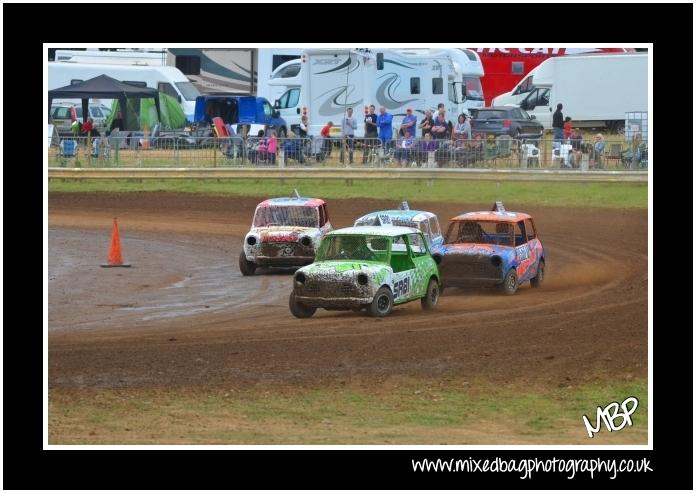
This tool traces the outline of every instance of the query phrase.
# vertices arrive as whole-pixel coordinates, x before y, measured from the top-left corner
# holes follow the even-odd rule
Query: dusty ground
[[[647,379],[647,211],[637,210],[523,208],[534,216],[547,252],[547,279],[542,289],[533,290],[526,284],[513,298],[486,291],[447,290],[434,316],[424,314],[418,302],[399,307],[387,319],[372,319],[361,313],[320,311],[309,321],[292,318],[286,305],[291,286],[290,271],[261,272],[244,279],[237,268],[237,255],[258,199],[210,197],[155,193],[122,195],[102,194],[50,194],[49,199],[49,388],[99,388],[279,385],[345,381],[385,381],[393,377],[461,377],[533,387],[555,387],[613,380]],[[395,206],[382,201],[348,200],[329,203],[333,226],[344,227],[366,212]],[[101,269],[98,265],[106,260],[112,217],[118,216],[125,260],[133,264],[131,269]],[[454,205],[437,203],[421,207],[436,212],[444,226],[448,218],[467,210],[487,209],[491,204]],[[516,210],[515,204],[506,202],[507,210]]]

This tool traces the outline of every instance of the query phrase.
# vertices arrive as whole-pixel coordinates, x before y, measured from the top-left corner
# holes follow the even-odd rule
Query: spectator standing
[[[349,164],[353,164],[353,156],[354,144],[355,130],[357,127],[357,121],[355,117],[353,117],[353,109],[348,107],[342,123],[343,145],[341,155],[341,163],[344,164],[344,153],[347,147],[349,158]]]
[[[377,139],[378,135],[377,119],[377,115],[375,113],[375,106],[370,104],[369,111],[370,112],[366,112],[364,120],[365,128],[365,138],[373,139]]]
[[[432,116],[432,112],[426,109],[424,118],[421,121],[418,127],[422,130],[422,137],[424,138],[428,135],[432,135],[431,131],[434,123]]]
[[[471,130],[471,126],[464,112],[458,116],[457,124],[454,127],[453,133],[455,141],[468,141],[472,139]]]
[[[559,103],[556,110],[553,114],[552,126],[554,135],[554,142],[562,143],[563,138],[564,118],[562,113],[563,105]]]
[[[401,125],[401,131],[404,136],[406,136],[406,129],[411,137],[415,137],[416,133],[416,129],[418,124],[417,117],[413,113],[412,108],[407,108],[406,115],[403,119]]]
[[[303,138],[307,138],[308,132],[308,116],[306,115],[301,116],[301,121],[299,125],[299,129],[298,133],[300,138],[305,139]]]
[[[443,144],[445,140],[449,139],[451,135],[448,130],[448,126],[444,116],[444,110],[438,113],[432,128],[432,135],[435,140],[439,141],[436,152],[436,159],[438,163],[438,166],[442,167],[449,159],[448,149],[446,145]]]
[[[564,121],[563,130],[563,140],[566,141],[570,138],[572,131],[572,121],[571,117],[567,116]]]
[[[447,134],[448,138],[452,137],[453,130],[453,126],[452,122],[446,119],[446,115],[445,104],[443,103],[439,103],[437,109],[438,114],[441,114],[445,120],[447,124]]]
[[[125,130],[124,125],[122,114],[123,113],[119,111],[117,114],[116,118],[113,119],[111,123],[109,133],[111,133],[114,129]]]
[[[377,126],[379,130],[379,138],[383,145],[386,147],[387,142],[391,140],[393,137],[392,123],[393,117],[390,113],[386,112],[385,106],[380,106],[380,113],[377,118]]]
[[[275,131],[271,131],[271,136],[268,140],[267,146],[267,150],[269,158],[271,164],[275,164],[276,160],[276,153],[278,144],[278,140]]]
[[[326,157],[329,157],[331,153],[331,148],[330,131],[333,125],[333,121],[328,121],[325,126],[321,129],[320,134],[323,139],[324,139],[323,146],[324,153]]]
[[[377,116],[375,113],[375,105],[369,105],[369,111],[365,110],[364,125],[364,132],[365,142],[363,148],[363,164],[366,164],[369,154],[369,150],[375,143],[375,141],[378,137]]]
[[[434,139],[439,140],[443,140],[447,138],[447,123],[443,114],[442,113],[438,113],[437,117],[436,117],[431,131]]]
[[[578,128],[573,128],[570,138],[570,145],[572,146],[573,160],[572,164],[574,168],[579,168],[582,157],[582,134]]]

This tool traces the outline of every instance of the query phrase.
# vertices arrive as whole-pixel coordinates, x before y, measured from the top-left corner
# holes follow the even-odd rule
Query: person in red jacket
[[[323,149],[326,157],[330,156],[331,152],[330,130],[333,125],[332,121],[328,121],[325,126],[321,129],[320,134],[324,138]]]
[[[565,119],[563,127],[563,131],[564,141],[568,140],[570,138],[572,131],[572,121],[571,117],[567,116]]]
[[[330,136],[330,130],[333,125],[334,124],[330,121],[326,123],[326,124],[321,130],[320,132],[321,136],[325,138],[329,138]]]
[[[92,131],[94,127],[92,118],[88,118],[86,122],[82,125],[81,132],[82,134],[87,135]]]

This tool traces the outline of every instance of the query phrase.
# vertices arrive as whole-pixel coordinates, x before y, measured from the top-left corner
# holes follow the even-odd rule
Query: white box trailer
[[[604,127],[623,133],[627,111],[648,111],[648,55],[644,53],[609,54],[570,55],[548,59],[532,71],[511,91],[494,98],[492,106],[517,105],[532,115],[549,131],[552,127],[552,115],[559,103],[563,104],[563,114],[572,118],[574,127]]]

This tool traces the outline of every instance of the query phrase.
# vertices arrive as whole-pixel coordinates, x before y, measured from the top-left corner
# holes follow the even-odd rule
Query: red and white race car
[[[302,197],[295,190],[295,196],[267,199],[257,206],[251,228],[245,237],[239,259],[240,272],[245,276],[253,275],[257,267],[287,267],[308,265],[314,261],[315,252],[322,237],[333,229],[330,222],[326,203],[322,199]]]

